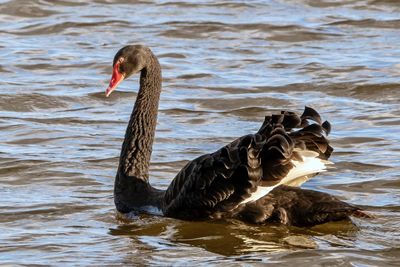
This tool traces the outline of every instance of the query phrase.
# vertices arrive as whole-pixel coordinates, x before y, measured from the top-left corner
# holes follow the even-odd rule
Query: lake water
[[[248,266],[253,265],[308,266],[392,266],[400,264],[400,5],[396,0],[335,0],[189,1],[33,0],[0,1],[0,264],[75,265],[149,265]],[[111,65],[114,54],[123,45],[141,43],[150,46],[161,62],[164,76],[158,124],[151,165],[151,183],[164,189],[186,161],[205,153],[211,152],[237,137],[257,130],[265,115],[283,109],[301,112],[305,104],[314,107],[334,125],[331,140],[336,152],[331,156],[336,168],[314,178],[304,187],[331,193],[346,201],[362,206],[377,217],[371,220],[354,219],[354,225],[347,222],[332,223],[312,228],[298,228],[273,225],[257,226],[234,221],[192,222],[144,215],[130,221],[116,215],[112,197],[113,183],[121,144],[138,87],[138,77],[127,80],[108,99],[103,96],[111,75]],[[305,249],[284,240],[296,235],[315,243],[316,249]]]

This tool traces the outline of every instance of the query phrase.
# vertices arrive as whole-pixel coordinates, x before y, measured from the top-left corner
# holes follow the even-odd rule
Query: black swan
[[[129,45],[120,49],[114,57],[112,77],[105,96],[109,96],[119,83],[133,74],[140,72],[140,87],[130,120],[128,124],[121,152],[114,188],[114,196],[116,208],[120,213],[159,211],[163,216],[191,220],[221,218],[235,218],[251,223],[279,223],[298,226],[310,226],[327,222],[347,219],[351,216],[368,217],[360,208],[346,203],[328,194],[310,190],[300,189],[299,186],[313,176],[326,170],[326,165],[330,164],[328,159],[333,150],[326,137],[330,131],[330,125],[327,121],[322,122],[320,115],[312,108],[306,107],[303,114],[299,116],[292,112],[286,111],[266,117],[258,132],[241,137],[215,152],[201,156],[191,161],[179,172],[165,191],[154,188],[149,183],[149,166],[156,125],[162,78],[160,65],[157,58],[148,47],[141,45]]]

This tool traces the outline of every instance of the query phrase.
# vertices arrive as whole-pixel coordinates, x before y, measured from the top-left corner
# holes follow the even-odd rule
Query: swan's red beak
[[[109,87],[107,88],[105,93],[107,98],[110,94],[111,94],[122,81],[125,77],[125,75],[124,74],[119,72],[119,67],[120,63],[116,63],[113,68],[113,71],[111,79],[109,85]]]

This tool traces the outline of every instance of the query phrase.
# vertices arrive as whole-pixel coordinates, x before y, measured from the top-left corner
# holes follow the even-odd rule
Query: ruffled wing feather
[[[191,219],[198,218],[223,216],[224,212],[231,212],[241,205],[246,203],[255,201],[265,195],[275,187],[281,184],[290,183],[303,177],[309,177],[324,170],[324,163],[332,151],[325,134],[330,132],[330,126],[328,122],[323,123],[317,112],[310,108],[306,107],[303,115],[299,116],[291,112],[283,111],[277,115],[267,116],[259,131],[255,134],[244,136],[213,153],[204,155],[190,162],[178,173],[165,193],[163,207],[163,211],[166,216]]]

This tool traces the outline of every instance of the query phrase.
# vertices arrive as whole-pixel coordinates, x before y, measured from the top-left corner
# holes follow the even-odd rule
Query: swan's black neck
[[[122,146],[118,170],[116,177],[114,189],[114,200],[118,211],[126,213],[144,206],[152,206],[161,207],[161,200],[163,192],[150,186],[149,181],[149,166],[157,119],[158,107],[161,90],[161,68],[157,59],[153,54],[151,54],[146,66],[141,72],[140,81],[140,87],[130,120],[127,128],[124,141]]]
[[[149,178],[149,166],[155,132],[160,94],[161,92],[161,67],[156,57],[151,55],[145,68],[141,71],[140,82],[140,87],[130,120],[126,132],[121,152],[119,166],[119,172],[124,175],[136,178],[147,182]]]

